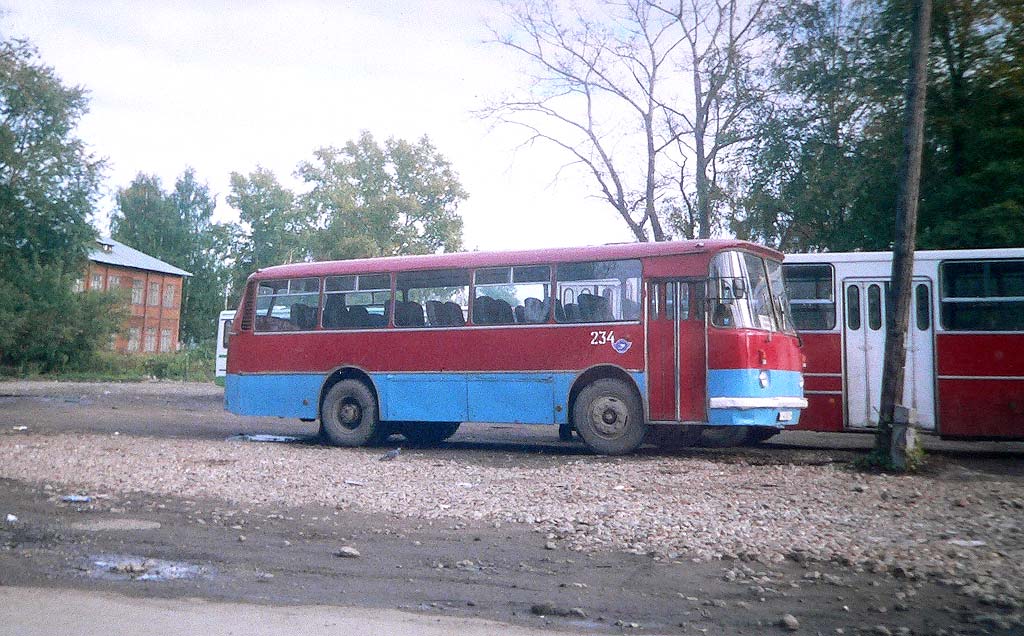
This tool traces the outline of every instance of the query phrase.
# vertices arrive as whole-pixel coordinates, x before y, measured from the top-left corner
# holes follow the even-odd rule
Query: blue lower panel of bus
[[[382,419],[395,421],[482,422],[510,422],[528,424],[559,424],[568,422],[567,402],[570,389],[576,377],[575,373],[540,372],[536,373],[427,373],[371,374],[380,396]],[[632,372],[632,376],[642,394],[645,390],[644,373]]]
[[[313,419],[318,417],[318,398],[325,377],[320,374],[268,374],[246,375],[228,374],[225,379],[225,408],[230,412],[242,415],[276,416],[290,418]]]
[[[568,422],[567,398],[576,373],[393,373],[371,374],[380,402],[380,416],[382,420],[398,421],[479,422],[511,422],[529,424],[559,424]],[[231,412],[243,415],[262,415],[310,419],[318,417],[317,407],[324,376],[316,374],[264,374],[244,375],[228,374],[225,386],[225,407]],[[646,392],[644,373],[631,372],[641,394]]]
[[[802,374],[796,371],[766,370],[768,377],[768,385],[762,388],[759,377],[761,369],[720,369],[708,371],[708,398],[735,398],[739,400],[746,398],[798,398],[804,396],[801,382]],[[791,407],[778,407],[760,408],[739,407],[735,408],[709,408],[708,413],[709,425],[759,426],[790,426],[798,424],[800,409]],[[780,412],[785,419],[780,421]]]

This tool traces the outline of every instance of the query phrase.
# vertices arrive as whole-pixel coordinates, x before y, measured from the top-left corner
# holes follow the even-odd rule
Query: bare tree
[[[735,0],[689,0],[673,6],[653,0],[604,0],[590,11],[563,8],[556,0],[506,0],[504,6],[511,23],[505,32],[493,31],[494,41],[518,53],[530,63],[529,86],[482,111],[485,117],[522,127],[528,132],[526,144],[545,141],[562,148],[593,177],[601,198],[613,206],[639,241],[671,239],[670,227],[684,236],[710,236],[713,222],[713,201],[718,184],[718,162],[727,149],[745,139],[739,128],[756,99],[747,65],[755,38],[755,24],[766,0],[753,0],[742,5]],[[695,165],[692,176],[686,166]]]
[[[719,161],[730,148],[750,139],[744,119],[764,102],[765,87],[758,85],[753,75],[752,54],[761,36],[759,25],[767,0],[649,0],[652,8],[672,18],[683,40],[684,59],[677,71],[692,84],[684,101],[663,106],[672,115],[666,119],[674,131],[687,131],[674,135],[681,148],[677,182],[687,215],[682,225],[704,239],[710,236],[714,219],[714,206],[719,197]],[[692,193],[690,189],[687,161],[692,156],[694,163]]]

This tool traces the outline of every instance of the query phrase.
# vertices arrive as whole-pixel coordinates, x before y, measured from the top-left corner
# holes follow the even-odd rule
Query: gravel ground
[[[473,453],[405,450],[392,462],[377,461],[384,449],[336,449],[307,444],[264,444],[61,433],[41,436],[0,435],[0,477],[80,488],[91,493],[136,491],[193,498],[213,497],[239,505],[293,506],[312,504],[423,519],[445,519],[457,524],[529,523],[557,546],[583,551],[612,549],[654,554],[672,559],[761,561],[833,561],[858,569],[909,577],[932,576],[992,605],[1019,610],[1024,593],[1024,503],[1019,478],[932,475],[905,477],[857,474],[824,458],[818,465],[796,465],[750,459],[659,456],[608,458],[589,456],[559,457],[526,466],[511,454],[507,465],[474,462]]]

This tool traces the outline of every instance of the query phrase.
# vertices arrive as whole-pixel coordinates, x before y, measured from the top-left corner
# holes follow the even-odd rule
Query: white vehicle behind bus
[[[235,310],[226,310],[219,314],[217,333],[217,340],[215,370],[215,377],[226,377],[226,372],[227,352],[229,341],[229,336],[235,313]]]

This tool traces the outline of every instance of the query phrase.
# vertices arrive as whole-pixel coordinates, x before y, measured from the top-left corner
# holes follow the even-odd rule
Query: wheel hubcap
[[[347,428],[353,429],[357,427],[361,419],[361,409],[357,403],[346,402],[340,405],[338,412],[338,419],[341,424]]]
[[[628,410],[623,402],[615,397],[606,396],[598,399],[593,402],[590,409],[590,419],[597,433],[605,437],[616,437],[622,434],[628,422]]]

